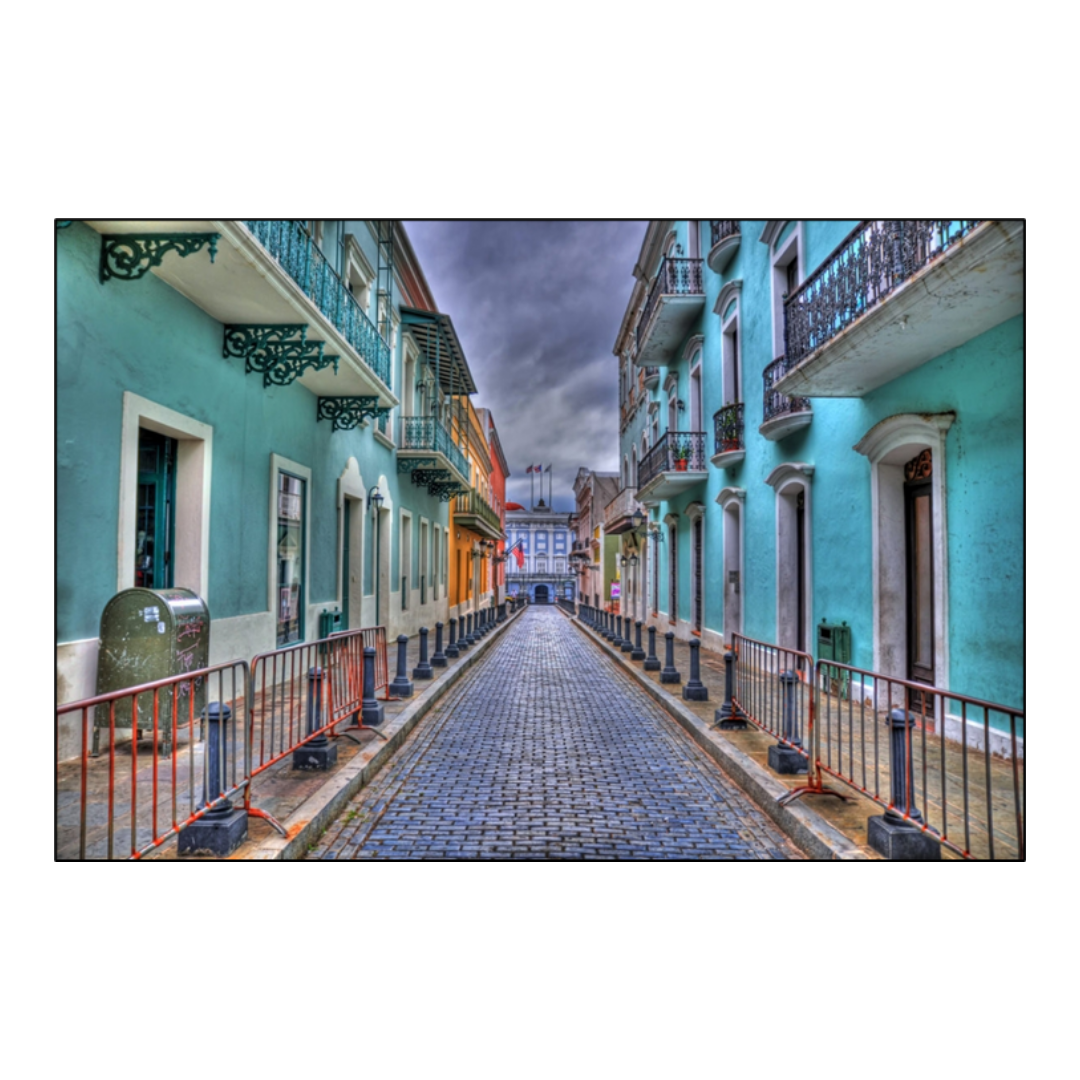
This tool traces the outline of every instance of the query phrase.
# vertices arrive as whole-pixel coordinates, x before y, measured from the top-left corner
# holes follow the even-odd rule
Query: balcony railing
[[[706,467],[704,432],[668,432],[660,438],[654,447],[648,452],[639,465],[639,490],[660,474],[665,472],[704,471]]]
[[[502,525],[498,515],[474,488],[458,496],[455,503],[455,514],[462,515],[470,515],[478,517],[498,533],[502,533]]]
[[[740,224],[738,220],[720,220],[718,221],[710,221],[711,233],[711,245],[714,246],[728,237],[740,234]]]
[[[604,526],[606,531],[611,532],[621,524],[625,525],[635,511],[643,509],[637,499],[635,487],[626,487],[619,491],[607,505],[604,514]]]
[[[744,420],[744,403],[735,403],[723,407],[714,414],[714,454],[728,453],[745,449],[743,436]]]
[[[896,288],[972,231],[979,222],[975,220],[895,220],[864,222],[857,227],[785,303],[785,355],[791,369],[843,330],[887,298]]]
[[[799,396],[789,396],[776,391],[773,387],[790,369],[785,356],[781,356],[768,365],[763,371],[764,395],[763,423],[788,414],[810,411],[811,407],[810,398]]]
[[[470,469],[466,456],[453,441],[451,434],[439,421],[433,418],[411,417],[402,417],[399,450],[422,451],[431,451],[443,454],[460,474],[466,478],[470,478]]]
[[[389,387],[391,375],[390,348],[316,244],[304,224],[299,221],[246,221],[245,226],[343,336],[375,375]]]
[[[650,291],[647,301],[636,329],[636,344],[640,349],[649,326],[654,310],[662,297],[673,295],[697,295],[703,293],[702,259],[664,257],[659,272]]]

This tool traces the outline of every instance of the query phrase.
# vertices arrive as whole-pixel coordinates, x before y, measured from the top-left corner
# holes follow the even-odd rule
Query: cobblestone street
[[[470,671],[418,728],[388,766],[327,830],[308,857],[328,859],[508,858],[545,859],[781,859],[801,857],[798,851],[641,690],[584,642],[560,610],[536,606],[514,623],[474,671]]]

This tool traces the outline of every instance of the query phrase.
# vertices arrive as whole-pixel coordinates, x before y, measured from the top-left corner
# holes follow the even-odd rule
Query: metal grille
[[[740,225],[738,220],[720,220],[718,221],[710,221],[711,233],[711,243],[713,247],[722,240],[734,235],[740,235]]]
[[[714,454],[744,449],[743,432],[744,405],[740,402],[723,407],[714,414]]]
[[[652,286],[636,330],[636,344],[639,349],[644,339],[652,316],[661,298],[670,295],[697,295],[703,293],[702,259],[664,257],[659,272]]]
[[[642,460],[639,466],[639,488],[644,486],[662,472],[681,471],[705,471],[704,432],[668,432],[658,440],[656,444]],[[678,466],[677,462],[686,462]]]
[[[809,398],[798,396],[788,396],[775,390],[774,386],[790,369],[785,357],[781,356],[768,365],[763,371],[764,391],[763,423],[782,415],[807,411],[812,408]]]
[[[861,223],[785,303],[785,356],[793,367],[887,297],[897,287],[972,231],[980,222],[976,220],[893,220]]]

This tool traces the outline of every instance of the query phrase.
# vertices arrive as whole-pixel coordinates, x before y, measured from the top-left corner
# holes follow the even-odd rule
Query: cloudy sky
[[[553,465],[555,507],[561,510],[573,510],[573,480],[580,466],[616,472],[618,459],[618,368],[612,349],[633,284],[632,274],[647,222],[404,222],[440,311],[451,316],[478,388],[473,404],[491,409],[512,474],[506,498],[528,505],[530,486],[527,465]]]

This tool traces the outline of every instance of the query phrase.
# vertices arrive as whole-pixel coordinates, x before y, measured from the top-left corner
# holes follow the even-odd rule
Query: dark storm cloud
[[[406,228],[439,308],[452,318],[478,388],[473,404],[491,409],[512,474],[507,498],[528,505],[530,486],[527,465],[553,464],[555,502],[558,509],[573,509],[572,483],[579,466],[616,472],[618,459],[618,368],[612,349],[633,284],[632,273],[647,222],[503,222],[406,222]]]

